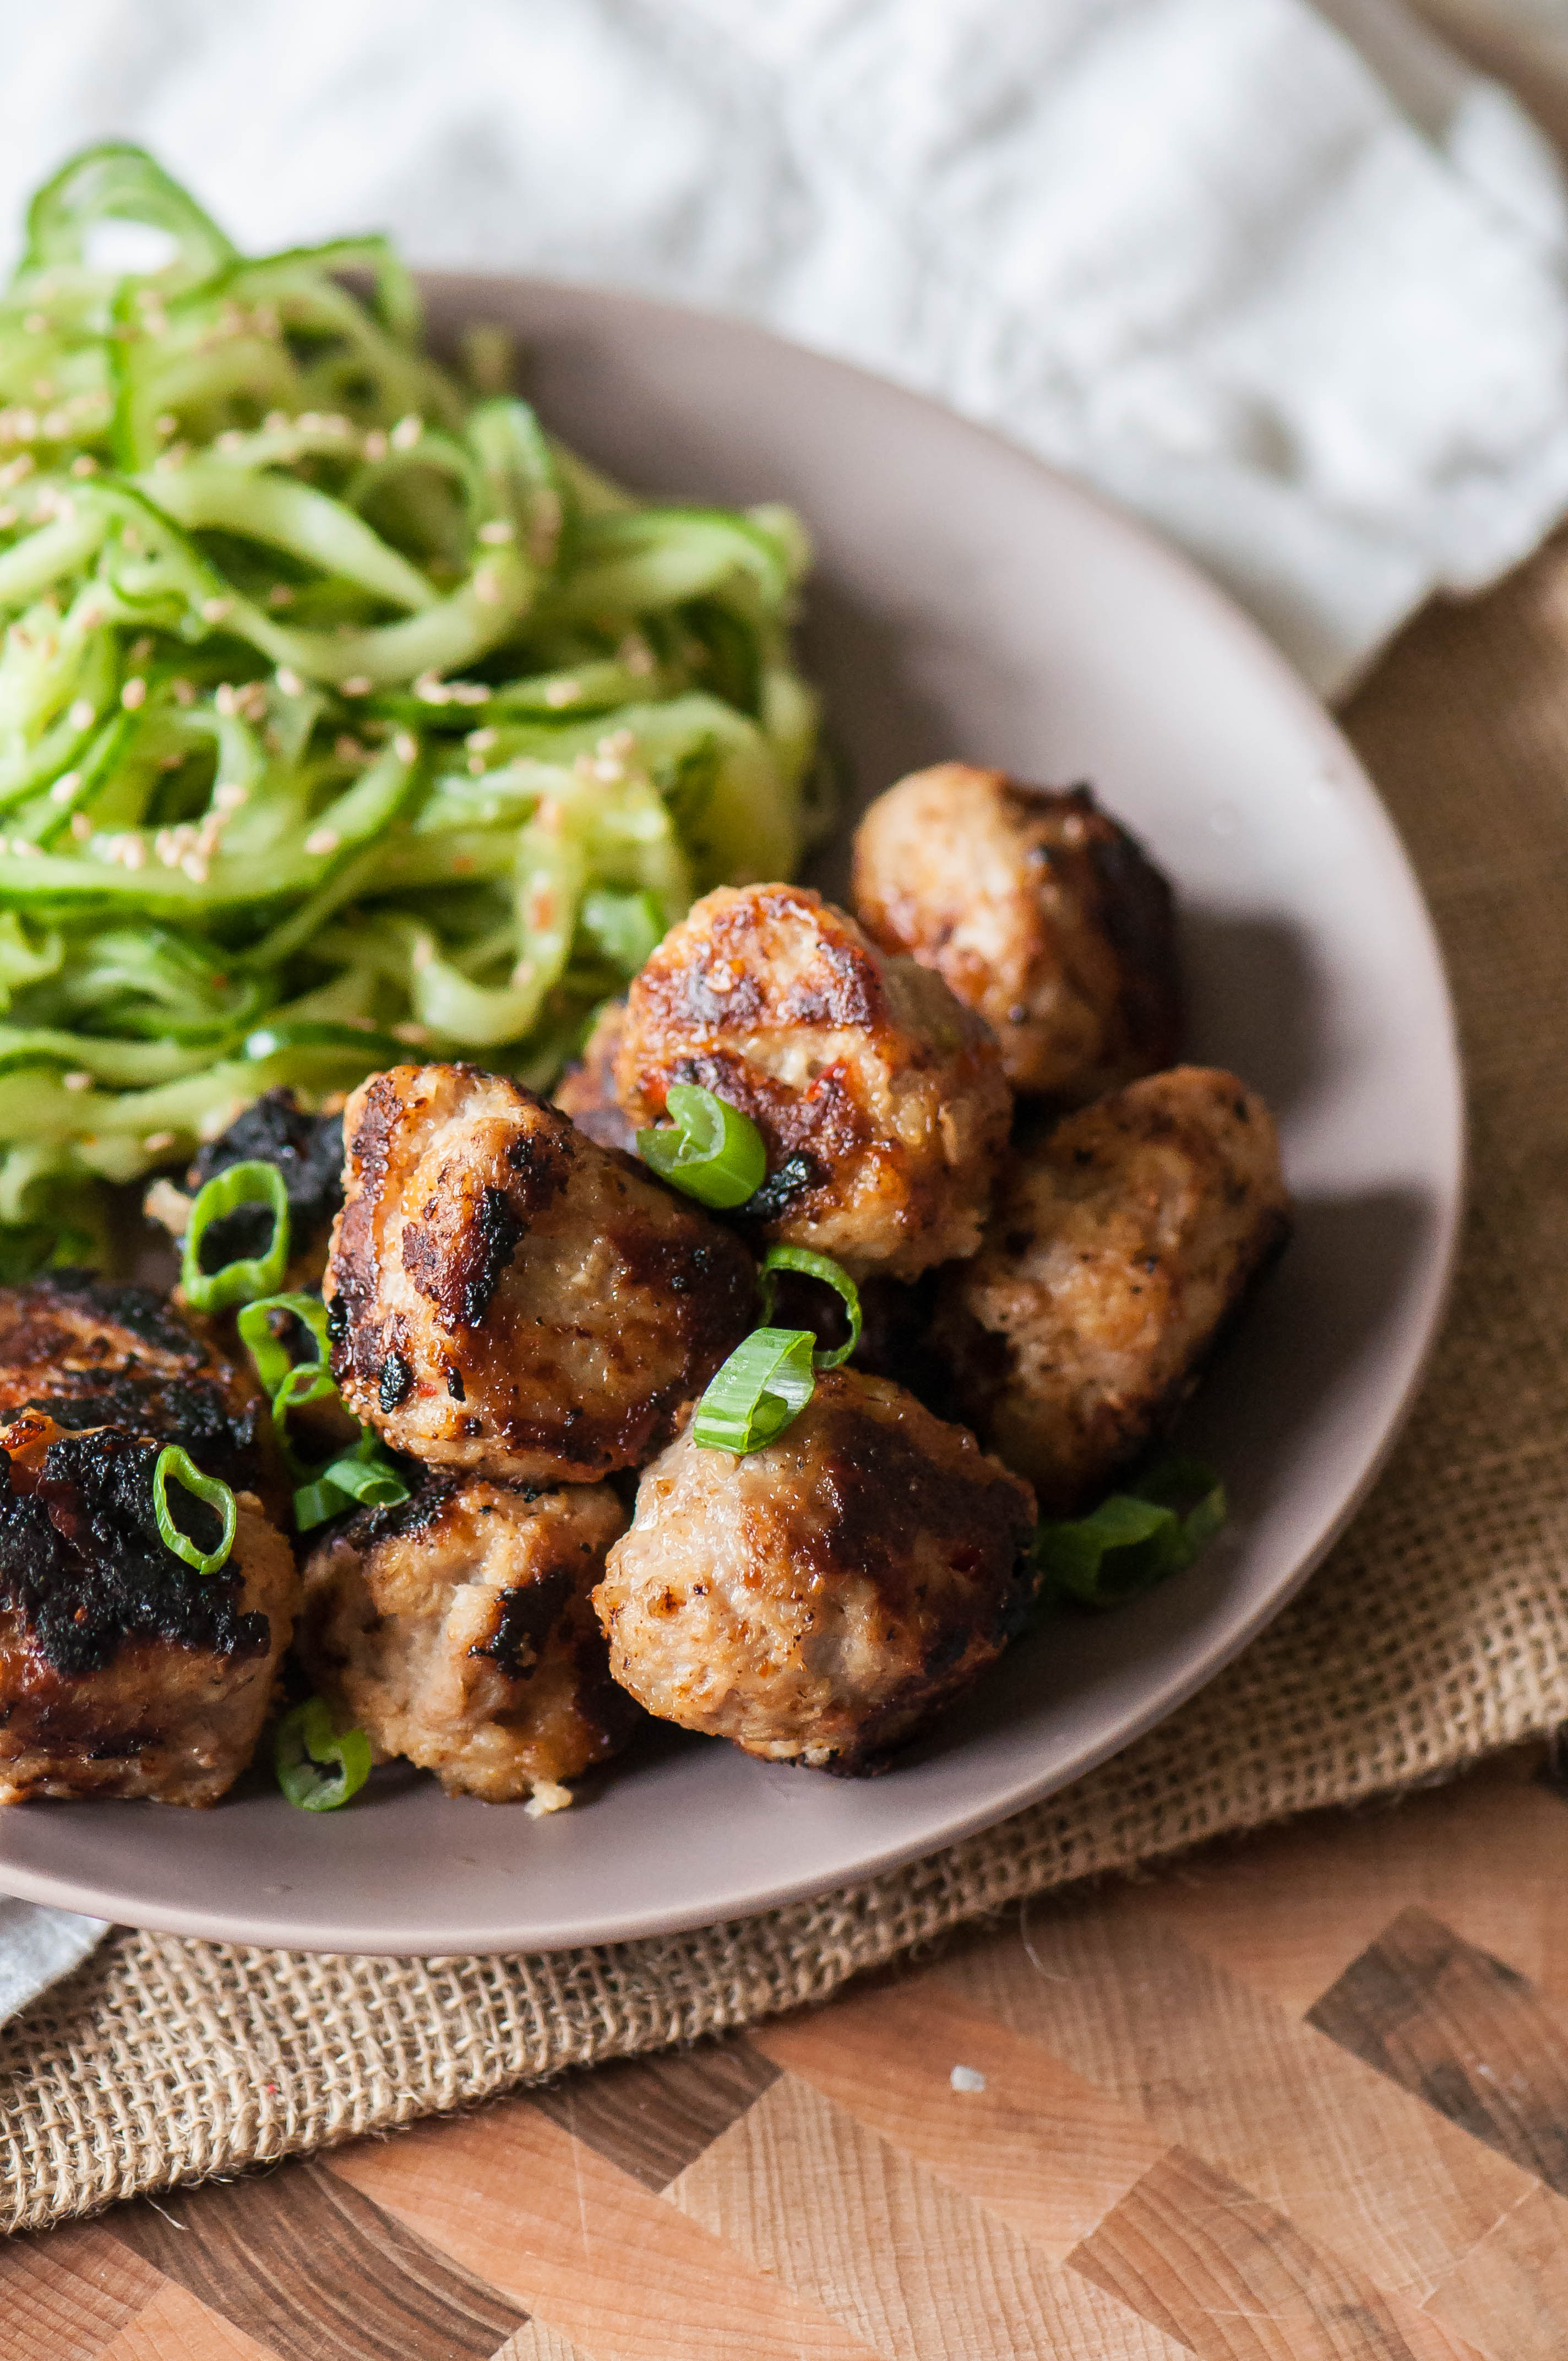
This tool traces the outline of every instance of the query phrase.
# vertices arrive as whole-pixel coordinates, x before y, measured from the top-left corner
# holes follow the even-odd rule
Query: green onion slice
[[[292,1292],[260,1298],[247,1304],[236,1318],[238,1335],[250,1354],[260,1384],[269,1397],[275,1397],[295,1366],[271,1324],[275,1314],[291,1314],[312,1336],[316,1365],[325,1366],[330,1356],[325,1305],[318,1297]]]
[[[410,1489],[369,1429],[365,1429],[357,1444],[348,1453],[333,1460],[293,1493],[296,1529],[302,1532],[309,1531],[338,1514],[352,1502],[364,1507],[397,1506],[410,1497]]]
[[[813,1355],[816,1340],[811,1331],[763,1327],[747,1336],[719,1368],[697,1405],[693,1430],[696,1442],[702,1446],[746,1454],[764,1446],[777,1437],[808,1403],[816,1388]]]
[[[811,1249],[787,1245],[771,1246],[764,1257],[759,1275],[764,1322],[772,1320],[776,1290],[774,1273],[783,1270],[795,1271],[821,1281],[839,1294],[845,1306],[850,1326],[849,1339],[843,1345],[831,1350],[818,1349],[813,1355],[813,1366],[817,1372],[837,1367],[850,1357],[861,1337],[862,1317],[857,1285],[834,1258]]]
[[[752,1121],[704,1087],[675,1083],[667,1091],[666,1106],[672,1120],[668,1126],[637,1131],[638,1154],[662,1179],[707,1205],[723,1210],[742,1204],[761,1185],[766,1173],[766,1151],[762,1134]]]
[[[331,1711],[323,1698],[314,1697],[287,1712],[277,1724],[274,1738],[274,1763],[279,1784],[287,1800],[298,1808],[314,1812],[336,1810],[345,1805],[365,1785],[372,1767],[370,1743],[364,1731],[355,1728],[340,1734],[334,1731]]]
[[[1036,1544],[1047,1589],[1101,1609],[1119,1606],[1188,1567],[1223,1524],[1227,1511],[1224,1487],[1214,1472],[1195,1459],[1169,1454],[1121,1493],[1111,1494],[1083,1519],[1042,1523]]]
[[[287,1268],[291,1239],[291,1224],[286,1186],[277,1167],[259,1159],[235,1164],[207,1181],[192,1202],[184,1243],[181,1281],[187,1301],[196,1311],[214,1312],[274,1293]],[[203,1238],[213,1224],[252,1202],[268,1206],[273,1213],[273,1235],[264,1256],[236,1260],[209,1274],[202,1269],[200,1256]]]
[[[230,1556],[236,1531],[237,1514],[234,1495],[226,1483],[200,1472],[182,1447],[166,1444],[159,1454],[152,1474],[152,1497],[159,1534],[167,1548],[203,1576],[216,1572]],[[204,1553],[176,1526],[168,1503],[167,1488],[170,1478],[190,1494],[217,1510],[224,1525],[220,1542],[214,1550]]]

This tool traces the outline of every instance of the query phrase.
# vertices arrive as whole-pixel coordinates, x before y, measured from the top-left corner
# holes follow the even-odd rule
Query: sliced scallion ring
[[[306,1532],[342,1512],[349,1504],[378,1508],[399,1505],[410,1497],[409,1488],[370,1429],[363,1428],[357,1444],[313,1474],[293,1494],[296,1530]]]
[[[238,1516],[233,1493],[225,1482],[200,1472],[182,1447],[166,1444],[159,1453],[152,1473],[152,1499],[159,1533],[165,1546],[201,1575],[210,1575],[221,1568],[232,1553]],[[176,1525],[168,1502],[167,1488],[170,1480],[219,1513],[224,1527],[218,1546],[204,1553]]]
[[[696,1407],[693,1430],[695,1440],[701,1446],[747,1454],[773,1441],[809,1402],[816,1386],[813,1355],[816,1340],[811,1331],[760,1327],[745,1338],[717,1372]]]
[[[850,1357],[860,1341],[863,1324],[858,1287],[834,1258],[815,1250],[789,1245],[774,1245],[766,1251],[759,1275],[764,1322],[772,1321],[776,1290],[775,1273],[791,1270],[818,1280],[837,1292],[845,1305],[850,1329],[849,1340],[837,1348],[816,1350],[812,1363],[817,1372],[837,1367]]]
[[[276,1290],[287,1267],[291,1240],[291,1223],[286,1186],[277,1167],[258,1159],[236,1163],[213,1177],[199,1191],[190,1208],[181,1268],[181,1284],[187,1301],[199,1312],[214,1312],[270,1295]],[[203,1239],[213,1224],[247,1204],[266,1205],[273,1213],[273,1234],[264,1256],[236,1259],[208,1274],[200,1265]]]
[[[286,1712],[275,1728],[274,1763],[279,1784],[288,1802],[301,1809],[315,1812],[336,1810],[345,1805],[365,1785],[372,1766],[370,1743],[362,1730],[334,1732],[331,1710],[323,1699],[316,1696]]]
[[[1047,1589],[1098,1609],[1117,1607],[1186,1569],[1224,1522],[1227,1511],[1224,1487],[1213,1471],[1194,1459],[1170,1454],[1079,1520],[1043,1522],[1036,1543]]]
[[[246,1305],[238,1313],[236,1323],[240,1339],[249,1352],[259,1382],[269,1397],[275,1396],[294,1365],[282,1341],[272,1332],[271,1322],[274,1314],[288,1313],[308,1331],[314,1344],[316,1363],[326,1365],[330,1355],[325,1306],[320,1299],[299,1291],[260,1298]]]
[[[638,1152],[652,1170],[677,1189],[713,1208],[725,1209],[740,1205],[753,1194],[766,1175],[766,1151],[762,1134],[751,1119],[704,1087],[691,1084],[674,1084],[666,1094],[669,1125],[637,1131]]]

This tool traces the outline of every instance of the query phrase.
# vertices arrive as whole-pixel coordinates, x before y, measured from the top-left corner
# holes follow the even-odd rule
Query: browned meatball
[[[807,889],[771,884],[711,892],[664,939],[631,985],[616,1072],[620,1102],[638,1126],[658,1122],[671,1083],[699,1083],[751,1117],[766,1141],[768,1177],[749,1209],[768,1236],[832,1254],[858,1275],[877,1267],[902,1278],[975,1249],[1010,1119],[1010,1096],[991,1035],[927,968],[876,951],[851,919]]]
[[[1036,1590],[1033,1493],[959,1428],[941,1422],[898,1386],[845,1367],[821,1376],[809,1403],[774,1443],[746,1456],[698,1446],[689,1428],[641,1477],[632,1527],[612,1550],[595,1602],[609,1640],[613,1675],[657,1717],[731,1740],[751,1754],[849,1772],[871,1770],[993,1660],[1025,1620]]]
[[[613,1684],[589,1597],[627,1515],[609,1487],[581,1485],[544,1492],[474,1477],[431,1477],[406,1504],[359,1513],[316,1551],[305,1569],[305,1603],[298,1647],[321,1693],[367,1734],[379,1759],[399,1754],[437,1773],[445,1791],[501,1802],[531,1796],[531,1810],[551,1810],[572,1800],[564,1783],[617,1751],[639,1719],[633,1702]]]
[[[669,1437],[680,1405],[699,1392],[755,1318],[754,1267],[739,1240],[628,1160],[598,1148],[561,1115],[512,1081],[455,1064],[395,1068],[363,1083],[345,1107],[345,1205],[335,1226],[325,1289],[336,1377],[347,1405],[394,1446],[427,1462],[541,1483],[589,1480],[643,1461]]]
[[[258,1456],[259,1396],[252,1373],[224,1359],[194,1323],[179,1316],[154,1290],[101,1279],[83,1270],[49,1273],[23,1287],[0,1290],[0,1419],[27,1407],[41,1408],[62,1430],[116,1427],[183,1445],[203,1470],[232,1485],[268,1488]]]
[[[1170,889],[1131,836],[1097,806],[1087,786],[1060,791],[1025,785],[998,772],[952,762],[907,776],[871,805],[855,837],[852,899],[867,933],[890,951],[907,952],[940,973],[958,998],[983,1016],[999,1041],[1005,1071],[1016,1091],[1080,1104],[1173,1061],[1179,1049],[1179,1003]]]
[[[616,1098],[614,1066],[625,1027],[625,1001],[613,1001],[603,1007],[583,1049],[582,1058],[566,1068],[553,1096],[553,1104],[600,1146],[635,1154],[635,1130]]]
[[[137,1797],[200,1806],[215,1803],[248,1763],[269,1704],[276,1670],[289,1639],[299,1584],[291,1548],[250,1491],[236,1492],[237,1532],[228,1559],[213,1574],[202,1575],[164,1546],[157,1527],[151,1484],[161,1438],[110,1427],[68,1430],[39,1411],[24,1411],[0,1430],[0,1805],[36,1796]],[[197,1545],[213,1547],[219,1531],[215,1510],[198,1510],[212,1524]]]
[[[1085,1503],[1161,1429],[1190,1389],[1223,1325],[1288,1235],[1288,1203],[1274,1124],[1263,1101],[1226,1071],[1186,1066],[1143,1080],[1080,1112],[1014,1154],[980,1255],[944,1276],[935,1342],[949,1358],[959,1405],[992,1448],[1034,1481],[1047,1512],[1062,1512]]]

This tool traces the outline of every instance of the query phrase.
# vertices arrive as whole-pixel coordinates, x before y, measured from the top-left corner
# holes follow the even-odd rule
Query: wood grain
[[[0,2361],[1564,2361],[1568,2354],[1568,1797],[1542,1781],[1540,1749],[1493,1763],[1450,1790],[1225,1846],[1144,1882],[1056,1898],[748,2037],[563,2080],[529,2096],[243,2180],[121,2208],[97,2224],[0,2247]]]

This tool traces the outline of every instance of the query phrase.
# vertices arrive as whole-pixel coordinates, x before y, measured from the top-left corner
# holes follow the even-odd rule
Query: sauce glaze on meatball
[[[989,1664],[1025,1622],[1038,1582],[1031,1549],[1036,1514],[1030,1487],[982,1453],[970,1433],[938,1420],[897,1385],[843,1367],[819,1376],[812,1400],[775,1442],[745,1456],[697,1445],[689,1427],[641,1477],[632,1527],[612,1550],[594,1600],[609,1640],[612,1675],[655,1716],[727,1738],[751,1754],[850,1773],[871,1770]]]
[[[1223,1325],[1287,1238],[1290,1219],[1275,1126],[1264,1102],[1228,1072],[1188,1066],[1136,1082],[1014,1150],[980,1255],[943,1276],[934,1342],[950,1363],[959,1405],[989,1445],[1033,1480],[1047,1514],[1083,1506],[1159,1432],[1190,1389]]]
[[[739,1239],[630,1161],[598,1147],[561,1115],[512,1081],[454,1063],[390,1069],[361,1084],[345,1106],[345,1204],[335,1226],[326,1284],[334,1370],[347,1405],[393,1446],[426,1462],[538,1483],[587,1481],[643,1461],[672,1433],[680,1405],[698,1393],[754,1319],[754,1266]]]
[[[868,934],[889,951],[909,953],[941,974],[958,998],[983,1016],[1000,1044],[1004,1070],[1016,1091],[1077,1104],[1171,1063],[1178,1053],[1180,1015],[1171,890],[1132,836],[1098,806],[1087,786],[1052,791],[1018,783],[1003,773],[950,762],[905,778],[870,806],[855,836],[852,900]]]
[[[975,1248],[1010,1118],[1011,1099],[990,1033],[930,969],[878,952],[853,921],[807,888],[772,884],[711,892],[663,940],[631,985],[615,1072],[620,1101],[635,1126],[652,1126],[663,1116],[671,1083],[698,1083],[754,1120],[767,1144],[767,1178],[747,1209],[764,1235],[830,1253],[858,1275],[878,1267],[903,1279]]]

